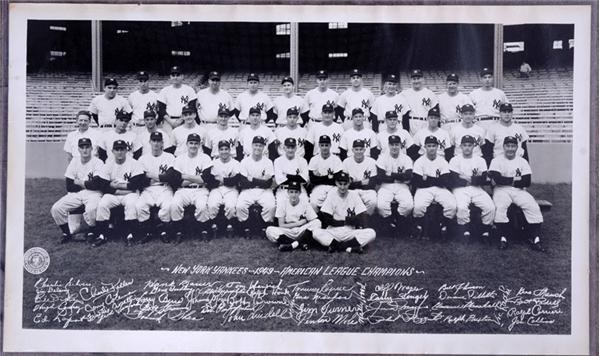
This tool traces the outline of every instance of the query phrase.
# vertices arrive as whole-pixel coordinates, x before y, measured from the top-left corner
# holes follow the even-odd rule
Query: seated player
[[[281,203],[287,199],[287,194],[285,190],[285,186],[288,176],[297,176],[301,177],[303,182],[307,182],[309,180],[308,167],[306,160],[297,154],[297,144],[296,139],[288,137],[284,142],[284,147],[285,151],[284,155],[277,158],[274,162],[274,178],[278,188],[276,195],[276,200],[277,204]],[[305,189],[303,187],[301,194],[301,199],[308,200],[308,196]]]
[[[468,240],[471,236],[470,215],[470,205],[472,204],[481,209],[481,220],[484,227],[482,233],[483,239],[488,239],[494,218],[494,213],[495,207],[490,195],[481,187],[487,184],[487,166],[484,159],[480,156],[474,153],[474,149],[478,143],[475,137],[467,135],[461,137],[461,153],[453,157],[449,163],[451,184],[456,201],[457,207],[457,219],[459,234]]]
[[[396,218],[403,220],[407,218],[412,211],[413,207],[413,198],[408,185],[411,181],[413,164],[411,159],[405,154],[401,153],[402,141],[402,137],[395,135],[388,136],[388,143],[389,149],[386,153],[382,153],[377,160],[377,176],[381,186],[377,194],[377,207],[380,215],[386,220],[388,220],[388,225],[392,225],[392,221]],[[392,204],[395,200],[397,204],[397,216],[392,210]],[[393,225],[399,228],[403,221],[396,221]],[[395,232],[400,233],[399,229]]]
[[[240,165],[240,186],[241,190],[236,206],[236,214],[240,224],[244,226],[244,232],[247,238],[249,236],[251,224],[248,222],[250,206],[257,203],[262,209],[261,214],[262,222],[257,224],[263,226],[273,221],[275,210],[275,198],[272,190],[274,171],[273,163],[264,155],[264,151],[267,140],[263,137],[257,136],[252,139],[253,150],[251,155],[243,159]]]
[[[127,142],[122,140],[118,140],[113,143],[112,150],[113,158],[108,160],[98,174],[98,183],[104,193],[105,193],[98,204],[97,211],[96,220],[98,235],[92,246],[96,247],[108,242],[108,227],[112,209],[118,206],[124,206],[124,225],[116,230],[125,236],[127,246],[131,246],[134,240],[134,235],[137,223],[137,215],[136,204],[139,197],[138,190],[142,185],[144,180],[144,172],[140,163],[127,155]]]
[[[101,161],[96,157],[92,157],[92,140],[86,137],[83,137],[78,139],[78,156],[70,162],[65,172],[67,194],[57,201],[51,208],[51,214],[55,222],[62,231],[61,243],[65,243],[72,238],[68,223],[68,213],[83,205],[85,209],[83,215],[84,220],[92,230],[88,235],[89,240],[93,239],[93,230],[95,226],[96,210],[98,204],[102,196],[101,192],[95,189],[92,178],[98,174],[103,165]]]
[[[188,140],[190,134],[196,134],[202,139],[202,143],[206,142],[206,130],[196,122],[196,108],[187,104],[182,109],[183,124],[174,128],[172,132],[173,143],[176,148],[174,154],[176,157],[184,155],[187,151],[189,141]],[[202,147],[199,148],[202,152]]]
[[[78,112],[76,118],[77,130],[68,133],[63,149],[67,154],[68,163],[74,157],[78,157],[80,153],[78,143],[80,138],[86,138],[90,140],[92,145],[92,155],[97,157],[97,148],[100,142],[100,133],[95,129],[89,127],[91,120],[91,114],[87,111],[83,110]]]
[[[149,241],[153,236],[153,231],[155,227],[150,221],[150,207],[159,207],[158,216],[159,220],[162,222],[159,234],[161,241],[168,242],[167,226],[171,220],[170,211],[170,206],[173,196],[173,190],[168,184],[166,175],[169,169],[172,168],[175,158],[172,154],[163,150],[164,142],[164,137],[162,133],[157,131],[150,134],[149,142],[151,150],[140,157],[139,161],[145,173],[147,186],[143,189],[136,204],[137,216],[143,234],[142,243]]]
[[[319,154],[311,159],[308,166],[309,174],[309,179],[312,186],[312,190],[310,196],[310,203],[314,210],[318,212],[330,191],[335,189],[334,174],[343,169],[342,163],[338,156],[331,154],[331,138],[327,135],[323,135],[318,139]],[[319,126],[319,123],[314,124]]]
[[[280,251],[290,251],[295,249],[300,246],[304,250],[308,250],[308,242],[311,238],[314,230],[321,227],[321,223],[318,219],[316,214],[307,200],[300,199],[301,185],[300,181],[292,180],[286,184],[288,198],[277,204],[275,216],[278,220],[278,226],[269,226],[266,230],[266,236],[271,242],[278,243]]]
[[[358,108],[352,110],[352,127],[345,131],[341,138],[340,146],[340,157],[343,161],[347,157],[351,157],[353,153],[352,149],[353,142],[360,140],[364,141],[366,150],[366,155],[376,157],[378,152],[377,147],[377,137],[374,131],[364,126],[364,113],[362,109]]]
[[[145,126],[140,128],[136,130],[137,134],[138,145],[142,147],[142,155],[146,155],[151,153],[152,151],[151,141],[150,137],[152,133],[157,132],[161,134],[162,138],[162,146],[164,151],[172,154],[176,148],[172,144],[169,135],[167,135],[165,131],[158,127],[157,124],[156,114],[153,110],[148,110],[143,113],[143,118]]]
[[[449,176],[449,167],[448,163],[443,156],[438,156],[438,149],[439,145],[436,136],[429,136],[424,139],[425,154],[415,161],[413,168],[412,185],[416,190],[414,197],[414,204],[413,215],[415,222],[413,233],[414,237],[421,237],[427,239],[432,231],[424,231],[424,227],[423,220],[428,207],[435,202],[441,205],[443,209],[443,218],[441,231],[444,236],[451,221],[455,216],[456,212],[456,201],[454,195],[447,189]]]
[[[538,251],[545,251],[541,243],[540,232],[543,219],[539,206],[534,198],[526,189],[531,183],[531,167],[523,157],[519,157],[517,153],[519,146],[519,140],[515,137],[508,136],[504,140],[504,151],[503,155],[497,157],[492,160],[489,170],[489,175],[495,184],[493,192],[493,201],[496,207],[494,222],[498,230],[500,237],[500,249],[506,249],[508,245],[508,226],[509,220],[507,214],[508,209],[511,204],[515,204],[522,209],[528,224],[528,230],[531,240],[531,244],[532,248]]]
[[[358,193],[366,207],[368,215],[372,215],[377,207],[377,193],[375,189],[377,182],[377,165],[374,159],[365,155],[366,146],[364,141],[358,139],[353,142],[352,147],[353,155],[345,159],[342,164],[343,170],[349,174],[350,178],[350,189]]]
[[[385,112],[385,121],[386,125],[382,126],[377,136],[377,140],[381,154],[385,154],[389,152],[389,136],[394,135],[400,137],[400,153],[406,154],[407,150],[414,145],[413,137],[411,136],[409,132],[398,126],[399,122],[398,114],[394,110]]]
[[[475,108],[470,104],[464,104],[460,110],[460,115],[461,121],[452,125],[450,128],[450,144],[454,149],[453,156],[461,156],[462,138],[468,135],[474,138],[475,142],[472,154],[475,156],[482,156],[481,146],[485,143],[485,130],[480,126],[474,124],[475,116]]]
[[[136,159],[140,156],[142,152],[140,143],[135,132],[127,129],[131,118],[130,114],[121,111],[116,113],[116,118],[114,122],[114,129],[110,131],[104,132],[99,136],[100,138],[98,150],[98,157],[104,161],[112,160],[115,156],[107,154],[112,148],[114,143],[118,140],[123,141],[127,144],[126,152],[129,157]]]
[[[375,239],[376,235],[375,230],[363,227],[367,225],[367,221],[366,207],[357,192],[349,190],[350,176],[345,171],[340,171],[335,174],[336,189],[329,193],[321,209],[323,228],[313,230],[313,238],[323,246],[328,248],[329,252],[341,251],[363,253],[363,247]]]
[[[180,187],[175,193],[170,207],[171,219],[174,225],[175,235],[175,243],[180,243],[185,236],[184,231],[190,231],[183,220],[185,207],[193,205],[195,208],[194,217],[200,224],[202,234],[205,239],[208,235],[208,230],[206,224],[208,220],[208,212],[207,205],[209,193],[207,186],[212,183],[214,178],[211,174],[212,161],[207,155],[200,151],[202,139],[197,133],[189,133],[187,140],[187,148],[185,153],[177,157],[173,164],[173,169],[178,177],[180,177]]]
[[[253,154],[253,150],[254,144],[253,145],[254,138],[258,136],[264,138],[266,145],[264,148],[264,155],[268,155],[267,146],[271,144],[275,140],[275,136],[270,128],[263,124],[261,120],[261,110],[257,108],[250,108],[248,119],[249,125],[244,126],[240,131],[239,135],[239,139],[242,149],[243,155],[240,157],[247,157]]]
[[[297,108],[293,107],[287,110],[287,119],[285,125],[278,127],[275,131],[276,140],[272,143],[277,146],[278,155],[281,156],[285,154],[284,142],[287,138],[291,138],[295,139],[297,143],[296,156],[299,157],[305,158],[305,154],[304,143],[307,137],[307,129],[298,125],[299,112]]]
[[[214,236],[219,231],[225,231],[228,237],[232,237],[234,232],[236,207],[239,194],[237,187],[240,180],[240,163],[232,157],[231,148],[232,146],[229,140],[221,140],[218,144],[219,157],[213,159],[213,164],[211,169],[211,173],[214,177],[216,185],[211,189],[208,199],[208,217],[213,223],[211,227]]]
[[[415,145],[420,147],[418,155],[424,155],[426,150],[425,147],[425,139],[432,136],[436,137],[438,151],[437,155],[443,158],[450,157],[451,153],[450,146],[450,138],[447,130],[439,128],[440,116],[439,106],[437,106],[429,110],[427,120],[427,126],[421,129],[415,134],[414,139]],[[406,153],[413,158],[419,157],[410,150]]]
[[[341,138],[344,132],[344,130],[342,126],[334,121],[334,106],[329,103],[322,105],[321,121],[316,121],[311,123],[305,146],[305,150],[307,153],[306,157],[313,157],[319,155],[319,144],[317,141],[324,135],[329,137],[330,141],[330,150],[332,154],[339,155],[340,151],[339,146]]]
[[[226,141],[229,142],[229,146],[234,155],[235,155],[238,144],[238,129],[229,126],[229,121],[231,117],[231,112],[225,108],[221,108],[218,110],[217,125],[208,132],[205,145],[210,151],[210,155],[212,159],[220,157],[220,150],[219,146],[222,141]]]

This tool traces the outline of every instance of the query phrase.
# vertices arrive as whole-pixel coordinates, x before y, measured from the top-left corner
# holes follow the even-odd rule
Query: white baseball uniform
[[[106,194],[103,195],[98,205],[97,209],[96,220],[100,222],[109,220],[110,216],[110,210],[115,207],[122,205],[124,208],[125,221],[137,220],[137,214],[136,205],[139,195],[137,191],[132,191],[124,195]],[[121,183],[128,183],[132,177],[139,175],[144,174],[143,168],[137,160],[127,157],[123,163],[119,164],[112,160],[107,160],[107,162],[99,171],[99,177],[110,182]]]
[[[394,200],[398,203],[398,214],[405,217],[409,215],[413,208],[413,198],[409,188],[408,184],[396,180],[393,182],[383,182],[377,193],[377,207],[381,216],[385,218],[392,215],[391,204]],[[389,153],[380,155],[376,163],[378,168],[385,171],[386,176],[391,176],[391,174],[402,173],[412,169],[413,165],[412,160],[406,155],[401,153],[395,158]]]
[[[341,124],[333,122],[329,125],[326,125],[322,122],[314,122],[311,126],[307,136],[307,141],[314,145],[313,155],[318,155],[320,152],[319,144],[318,143],[320,136],[325,135],[329,137],[331,141],[331,150],[330,148],[332,154],[339,154],[340,152],[339,147],[344,130]]]
[[[470,212],[469,207],[471,203],[482,210],[481,217],[483,225],[491,225],[494,219],[494,214],[495,206],[489,194],[480,186],[468,185],[464,187],[457,187],[453,189],[453,193],[456,199],[457,209],[457,221],[459,225],[464,225],[470,223]],[[460,175],[470,176],[479,176],[487,171],[487,165],[485,161],[482,157],[474,155],[470,158],[466,158],[461,154],[452,158],[449,164],[450,170]]]
[[[278,115],[276,122],[278,126],[286,125],[287,121],[287,110],[293,107],[297,108],[299,113],[307,112],[307,108],[305,108],[304,101],[301,97],[297,95],[293,95],[290,97],[283,95],[275,98],[273,103],[274,105],[274,113]],[[302,119],[298,118],[300,124]]]
[[[351,182],[359,182],[365,179],[369,179],[371,183],[377,174],[377,165],[375,160],[370,157],[365,157],[361,162],[357,162],[354,157],[348,157],[342,162],[343,170],[347,172],[351,178]],[[377,205],[377,192],[373,189],[353,189],[358,193],[366,207],[368,215],[372,215]]]
[[[131,123],[137,126],[144,126],[144,111],[153,111],[156,113],[158,112],[158,108],[157,103],[158,99],[158,95],[155,91],[151,90],[145,93],[141,93],[140,90],[136,90],[128,96],[128,101],[133,110]]]
[[[308,164],[305,159],[297,155],[292,159],[288,159],[287,156],[283,155],[274,160],[274,176],[275,182],[278,186],[284,183],[287,179],[287,175],[299,175],[307,182],[309,181],[308,168]],[[286,200],[287,200],[287,193],[285,188],[279,187],[276,193],[276,200],[277,204]],[[301,195],[301,199],[308,200],[308,196],[305,189],[302,187]]]
[[[107,99],[104,94],[95,96],[87,109],[93,114],[98,115],[98,124],[101,128],[104,126],[113,126],[116,118],[116,111],[123,111],[127,113],[131,113],[132,109],[127,100],[123,97],[117,94],[113,99]]]
[[[233,110],[233,98],[228,92],[222,89],[215,93],[209,88],[206,88],[199,91],[197,95],[197,101],[199,105],[199,118],[204,123],[216,124],[219,110],[221,108],[225,108],[229,110]]]
[[[127,146],[127,153],[128,157],[133,158],[133,153],[142,148],[141,144],[137,137],[136,131],[125,131],[122,133],[117,133],[114,129],[110,131],[103,133],[99,142],[99,147],[106,151],[108,157],[107,162],[114,159],[114,156],[111,154],[114,142],[118,140],[122,140],[126,142]]]
[[[492,125],[490,125],[486,133],[486,139],[494,144],[494,157],[501,157],[504,153],[503,143],[506,136],[511,136],[516,137],[518,142],[517,155],[521,157],[524,155],[524,151],[522,147],[522,143],[527,141],[529,138],[528,134],[522,126],[513,122],[509,126],[505,126],[502,122],[497,122]]]
[[[410,129],[411,135],[415,135],[420,129],[427,126],[427,119],[429,110],[436,106],[439,102],[437,96],[429,88],[422,88],[416,92],[413,88],[409,88],[402,91],[401,95],[405,97],[411,110]]]
[[[345,90],[339,97],[337,105],[344,108],[344,116],[346,117],[346,121],[351,123],[351,120],[348,119],[352,117],[352,110],[356,108],[360,108],[364,111],[365,120],[369,119],[370,113],[370,109],[373,105],[375,101],[375,98],[373,94],[369,89],[362,87],[357,91],[350,87]]]
[[[138,146],[141,146],[142,150],[142,156],[151,152],[150,139],[151,132],[147,128],[143,128],[137,132]],[[170,136],[163,130],[158,128],[154,131],[162,133],[163,143],[163,148],[168,148],[173,146]]]
[[[189,127],[185,124],[179,126],[175,128],[172,132],[173,145],[177,146],[176,147],[175,154],[176,157],[186,155],[187,151],[187,139],[190,134],[195,133],[200,136],[202,145],[206,145],[207,138],[207,132],[205,128],[199,125],[194,122],[193,126]]]
[[[435,136],[438,141],[438,150],[437,152],[438,156],[444,158],[445,149],[449,148],[451,144],[450,137],[447,131],[441,128],[437,128],[433,131],[430,130],[428,125],[422,129],[417,132],[414,137],[414,142],[420,147],[419,154],[424,156],[425,152],[425,139],[429,136]]]
[[[262,124],[256,128],[252,128],[252,126],[248,125],[242,128],[239,134],[239,142],[242,144],[244,155],[248,156],[252,154],[252,142],[254,137],[260,136],[266,139],[266,143],[265,148],[263,154],[268,156],[268,145],[272,143],[275,139],[275,136],[272,130],[268,127]]]
[[[317,87],[312,89],[307,92],[304,98],[304,107],[309,110],[309,116],[311,120],[316,121],[321,121],[322,107],[326,104],[330,104],[335,108],[339,97],[338,93],[334,90],[328,87],[325,91],[321,91],[319,87]]]
[[[209,192],[204,184],[191,183],[188,187],[180,187],[175,193],[170,208],[171,216],[171,220],[175,222],[183,220],[185,207],[192,205],[196,206],[194,215],[197,221],[202,222],[208,221],[208,211],[207,207]],[[173,166],[174,169],[183,174],[201,176],[204,171],[212,167],[212,160],[205,154],[200,152],[195,156],[191,158],[188,153],[176,157]]]
[[[410,111],[410,107],[404,95],[398,93],[392,96],[385,94],[380,96],[376,98],[372,109],[373,113],[377,115],[379,122],[385,122],[385,116],[386,112],[391,111],[395,111],[401,124],[402,117],[409,111]],[[384,128],[379,129],[383,130]]]
[[[455,123],[460,123],[460,110],[463,105],[468,104],[472,104],[471,99],[465,94],[461,92],[457,92],[455,95],[451,96],[448,92],[444,92],[438,96],[440,112],[441,117],[440,122],[443,129],[449,130],[450,126]]]
[[[313,156],[308,165],[308,170],[317,176],[324,177],[328,177],[328,179],[333,180],[334,173],[343,170],[342,162],[338,156],[331,154],[325,160],[320,153],[319,155]],[[323,204],[329,192],[330,191],[335,189],[335,185],[320,184],[314,186],[310,195],[310,203],[315,210],[320,210],[320,208]]]
[[[84,138],[89,138],[92,144],[92,155],[97,155],[97,149],[101,141],[101,134],[97,130],[92,128],[88,128],[84,133],[79,130],[69,132],[66,138],[63,148],[64,151],[71,154],[73,158],[79,157],[80,155],[78,148],[78,143],[79,139]]]
[[[267,94],[260,90],[253,94],[246,90],[238,95],[234,104],[236,109],[239,110],[239,119],[241,123],[245,123],[248,119],[249,113],[250,108],[255,107],[259,108],[261,111],[261,119],[263,123],[267,117],[266,112],[273,108],[273,104],[270,98]]]
[[[300,221],[302,219],[306,219],[307,223],[297,227],[289,228],[274,226],[267,227],[266,232],[266,237],[272,242],[276,243],[279,236],[284,235],[294,240],[298,239],[303,235],[305,231],[313,231],[321,227],[321,222],[317,219],[317,215],[307,200],[300,199],[296,205],[292,205],[286,193],[286,198],[282,202],[277,204],[275,216],[279,221],[283,221],[285,223],[292,223]]]
[[[151,180],[150,185],[142,191],[136,204],[138,221],[144,222],[150,219],[150,208],[156,205],[159,209],[158,216],[162,222],[170,222],[170,206],[173,196],[173,192],[171,188],[167,183]],[[154,156],[151,151],[143,155],[138,160],[142,167],[144,172],[159,175],[166,173],[169,168],[173,166],[175,158],[173,155],[167,152],[163,152],[158,156]]]
[[[354,154],[352,150],[352,147],[355,140],[361,140],[365,141],[365,155],[370,157],[370,149],[373,148],[378,147],[378,141],[377,136],[374,131],[369,128],[364,128],[361,130],[357,130],[353,127],[344,132],[341,138],[339,148],[347,150],[347,156],[351,158]]]
[[[236,206],[236,214],[240,222],[247,221],[249,214],[249,208],[252,204],[257,203],[262,207],[261,216],[265,222],[271,222],[274,217],[276,203],[273,191],[269,188],[249,188],[241,191]],[[240,174],[248,179],[255,178],[263,180],[271,179],[274,175],[274,169],[273,164],[268,158],[263,155],[259,161],[254,160],[253,156],[248,156],[241,161],[240,168]]]
[[[483,88],[479,88],[472,91],[469,96],[475,108],[475,113],[476,119],[481,120],[481,121],[476,122],[486,129],[495,121],[493,120],[482,120],[482,118],[491,117],[499,117],[499,108],[501,103],[508,102],[508,100],[505,94],[502,90],[495,88],[491,88],[487,90]]]
[[[174,118],[178,118],[182,116],[182,108],[188,104],[188,103],[196,98],[196,93],[193,88],[185,84],[183,84],[178,88],[172,85],[165,87],[159,92],[158,96],[158,100],[166,105],[166,112],[170,117]]]
[[[391,132],[386,128],[377,133],[377,139],[378,147],[381,151],[381,155],[386,155],[389,151],[389,136],[394,135],[399,136],[401,140],[400,145],[401,154],[402,153],[406,154],[406,150],[414,144],[413,138],[408,131],[401,128],[397,127],[395,131]]]
[[[219,125],[209,130],[206,137],[206,141],[205,146],[211,149],[211,158],[217,158],[219,154],[219,150],[218,145],[220,141],[225,141],[229,142],[231,150],[233,156],[235,156],[235,152],[238,142],[238,138],[239,130],[235,128],[229,126],[225,129],[222,129]]]
[[[486,135],[485,130],[481,126],[477,125],[473,125],[470,127],[465,127],[463,123],[457,123],[452,125],[449,132],[450,140],[450,146],[454,146],[454,155],[458,156],[462,155],[461,141],[464,136],[469,135],[475,138],[476,142],[473,151],[473,155],[478,156],[482,156],[481,147],[485,143]]]
[[[304,142],[307,137],[307,129],[298,125],[293,129],[289,128],[286,124],[286,126],[278,127],[274,133],[276,138],[279,142],[278,151],[279,155],[285,155],[284,144],[285,138],[293,138],[296,140],[297,144],[296,156],[300,157],[304,157],[305,153]]]
[[[443,216],[449,219],[455,218],[456,210],[456,200],[454,196],[448,189],[436,186],[422,188],[417,188],[414,197],[414,203],[413,216],[419,218],[424,216],[427,208],[434,202],[439,203],[443,208]],[[413,167],[413,173],[425,177],[439,178],[441,175],[449,173],[449,167],[448,163],[443,157],[438,155],[434,160],[430,160],[425,154],[416,160]]]
[[[236,209],[236,205],[239,195],[237,187],[233,186],[228,186],[224,184],[224,178],[235,178],[240,172],[240,163],[231,157],[230,157],[229,161],[225,162],[219,158],[213,159],[213,164],[211,172],[216,180],[220,182],[220,186],[215,188],[210,191],[208,199],[208,216],[211,221],[218,216],[219,209],[222,205],[224,208],[224,214],[226,219],[231,219],[235,217]]]

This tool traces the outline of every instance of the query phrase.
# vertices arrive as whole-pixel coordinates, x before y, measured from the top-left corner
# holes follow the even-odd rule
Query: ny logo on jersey
[[[369,170],[365,170],[363,174],[363,178],[365,179],[369,179],[371,176],[371,171]]]
[[[227,104],[225,103],[218,103],[218,110],[227,109]]]
[[[521,142],[523,138],[521,134],[518,133],[514,135],[515,137],[518,141],[519,142]]]
[[[515,176],[517,177],[521,177],[522,174],[520,169],[518,167],[515,172]]]
[[[296,170],[296,175],[299,175],[300,174],[300,170],[298,167]]]
[[[235,142],[236,142],[235,138],[231,138],[227,140],[229,142],[230,146],[230,147],[234,148],[235,146]]]
[[[406,149],[406,138],[405,140],[401,140],[400,143],[400,147],[404,149],[405,147]]]
[[[333,134],[332,137],[333,141],[337,143],[339,143],[341,139],[341,134]]]
[[[457,114],[460,113],[461,106],[460,105],[456,105],[455,111]]]
[[[327,175],[333,175],[334,173],[333,169],[332,168],[328,168],[327,171]]]
[[[266,171],[267,170],[263,169],[260,176],[263,177],[266,175]]]
[[[327,104],[335,107],[336,105],[335,101],[331,100],[327,100],[326,103]]]
[[[152,111],[156,112],[157,110],[157,103],[155,102],[148,102],[146,105],[146,111]]]
[[[398,166],[397,169],[397,173],[402,173],[404,171],[404,167],[402,167]]]
[[[493,104],[492,104],[495,109],[499,109],[499,107],[501,103],[501,101],[497,99],[494,99]]]
[[[87,180],[90,181],[93,179],[93,173],[91,172],[90,171],[87,175]]]
[[[477,176],[479,172],[477,168],[473,168],[472,170],[472,174],[473,176]]]
[[[364,139],[363,141],[365,144],[366,148],[370,148],[371,146],[371,140],[370,138],[368,139]]]
[[[123,179],[128,182],[131,178],[132,174],[130,172],[128,173],[124,173],[123,175]]]
[[[403,106],[400,104],[395,104],[394,107],[395,112],[397,113],[401,113],[403,109]]]
[[[356,208],[347,208],[347,217],[351,217],[356,216],[355,209]]]
[[[431,104],[431,98],[422,98],[422,106],[427,107],[429,107]]]
[[[439,178],[441,175],[441,173],[440,169],[436,169],[435,175],[436,173],[436,178]]]
[[[187,105],[189,101],[189,96],[185,95],[187,96],[182,95],[180,99],[181,103],[182,104]]]
[[[196,167],[195,170],[195,175],[201,175],[202,173],[202,169],[201,171],[200,167]]]
[[[439,145],[442,150],[445,150],[446,148],[446,144],[445,139],[440,141],[439,140]]]
[[[368,100],[364,99],[361,102],[362,109],[363,108],[367,109],[369,108],[369,104]]]
[[[127,151],[132,151],[133,146],[133,142],[126,142],[127,147]]]
[[[300,137],[296,138],[298,145],[299,146],[301,147],[304,146],[304,139]]]
[[[121,115],[126,115],[126,113],[124,109],[125,108],[115,108],[114,113],[116,118],[117,117]]]
[[[160,174],[163,174],[167,172],[167,168],[168,168],[167,164],[162,164],[160,165],[159,166],[159,170]]]
[[[292,109],[299,112],[300,110],[300,108],[296,106],[293,106],[288,109]]]
[[[265,111],[265,105],[266,107],[265,103],[258,102],[257,104],[256,102],[255,108],[259,109],[261,112],[264,111]]]

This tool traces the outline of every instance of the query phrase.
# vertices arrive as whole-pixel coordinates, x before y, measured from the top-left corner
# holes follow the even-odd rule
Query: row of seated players
[[[439,142],[435,136],[425,137],[425,154],[414,162],[401,151],[401,138],[393,134],[388,139],[389,149],[376,160],[366,156],[365,140],[355,140],[352,144],[352,156],[343,161],[331,152],[331,139],[325,134],[318,139],[319,153],[309,164],[297,155],[297,140],[288,137],[284,143],[284,154],[273,162],[265,156],[266,138],[259,136],[252,138],[252,153],[240,162],[232,158],[230,142],[223,140],[218,143],[219,157],[212,160],[200,150],[201,138],[196,132],[189,134],[186,141],[187,152],[177,157],[163,151],[164,139],[161,133],[153,132],[148,140],[152,151],[136,161],[127,154],[127,143],[120,140],[113,142],[112,157],[104,164],[91,154],[91,141],[85,138],[78,140],[80,156],[72,160],[65,174],[68,194],[55,203],[50,212],[63,232],[62,241],[71,239],[67,214],[81,205],[85,205],[84,220],[92,228],[88,235],[94,246],[103,245],[107,240],[111,208],[124,206],[125,222],[120,230],[129,245],[138,235],[143,240],[151,239],[153,227],[149,221],[151,207],[159,207],[158,217],[162,222],[160,234],[163,241],[180,241],[185,233],[184,210],[193,205],[200,231],[230,233],[236,228],[246,233],[253,227],[270,225],[277,218],[279,226],[267,228],[266,237],[280,244],[284,250],[304,246],[310,236],[331,250],[362,251],[362,247],[374,239],[376,234],[364,217],[377,211],[389,225],[396,218],[399,227],[412,214],[413,235],[420,236],[430,234],[423,220],[427,208],[435,202],[443,207],[442,233],[446,231],[456,216],[460,233],[470,237],[470,204],[482,210],[483,237],[489,239],[492,223],[496,224],[501,249],[507,246],[508,208],[512,203],[522,208],[530,228],[532,248],[542,251],[540,228],[543,218],[535,199],[524,189],[531,184],[531,169],[526,160],[517,155],[518,141],[515,137],[506,137],[503,143],[504,153],[492,160],[489,170],[483,158],[473,154],[476,139],[468,135],[461,138],[461,154],[448,162],[438,154]],[[248,219],[253,205],[260,206],[260,217]],[[482,187],[490,182],[494,185],[492,198]],[[295,193],[286,191],[290,186]]]

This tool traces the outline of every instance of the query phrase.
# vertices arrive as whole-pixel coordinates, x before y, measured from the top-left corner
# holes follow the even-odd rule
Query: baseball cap
[[[299,113],[299,111],[297,107],[291,107],[289,108],[288,109],[286,114],[287,116],[294,115],[298,115]]]
[[[89,118],[91,118],[91,113],[89,111],[85,110],[80,110],[79,112],[78,110],[77,117],[81,116],[79,115],[84,115],[88,117]]]
[[[476,144],[476,140],[473,136],[469,135],[466,135],[461,138],[461,144],[468,143]]]
[[[481,77],[488,74],[493,75],[493,71],[489,68],[488,67],[484,67],[480,72],[480,75]]]
[[[172,66],[170,70],[170,74],[180,74],[182,73],[180,67],[178,66]]]
[[[201,140],[200,136],[196,133],[190,133],[187,138],[187,142],[201,142]]]
[[[511,103],[501,103],[499,109],[500,112],[513,112],[513,108]]]
[[[247,78],[247,81],[260,81],[259,78],[259,76],[255,73],[250,73]]]
[[[195,108],[189,105],[185,105],[182,109],[182,114],[189,113],[194,113],[196,112]]]
[[[230,112],[226,107],[222,107],[218,109],[218,116],[225,116],[229,117],[230,116]]]
[[[385,116],[386,119],[393,118],[398,118],[398,115],[395,110],[389,110],[391,111],[386,111]]]
[[[438,117],[439,119],[440,115],[440,111],[438,106],[436,105],[428,111],[428,116]]]
[[[328,78],[328,74],[326,70],[319,70],[316,75],[317,78]]]
[[[127,143],[123,140],[117,140],[113,142],[113,149],[126,148],[128,147]]]
[[[261,110],[259,108],[255,107],[251,107],[249,110],[249,114],[251,115],[252,114],[259,114],[259,115],[261,114]]]
[[[343,171],[339,171],[334,174],[334,180],[337,181],[344,182],[348,182],[350,181],[350,177],[348,173]]]
[[[322,112],[334,112],[334,108],[332,104],[327,103],[322,106]]]
[[[293,190],[300,191],[301,189],[301,182],[300,182],[296,180],[289,180],[287,184],[287,189],[289,190]]]
[[[468,112],[473,113],[475,112],[475,108],[470,104],[465,104],[460,108],[460,112],[462,113],[466,113]]]
[[[389,82],[398,83],[398,77],[394,74],[390,74],[386,76],[384,82]]]
[[[397,135],[390,135],[388,138],[388,143],[391,144],[400,144],[401,142],[401,138]]]
[[[358,114],[364,114],[364,111],[360,108],[356,108],[352,110],[352,114],[350,115],[354,116]]]
[[[363,74],[362,73],[359,69],[353,69],[350,73],[350,77],[355,76],[363,77],[362,76]]]
[[[138,73],[137,71],[136,78],[139,80],[146,80],[146,82],[149,78],[149,74],[145,71],[139,71]]]
[[[163,141],[163,136],[161,132],[152,132],[150,135],[150,141]]]
[[[287,82],[292,83],[290,84],[294,84],[294,82],[292,78],[293,77],[287,76],[283,77],[283,78],[281,82],[282,85]]]
[[[507,136],[506,138],[505,136],[503,143],[504,145],[510,143],[518,144],[518,141],[516,137],[512,136]]]
[[[221,147],[225,147],[230,148],[231,146],[230,142],[226,140],[220,140],[218,143],[218,148],[220,149]]]
[[[212,80],[216,79],[220,80],[221,76],[219,72],[215,71],[211,71],[208,76],[208,79]]]
[[[116,79],[111,77],[112,78],[106,78],[104,84],[105,87],[111,85],[118,86],[118,83]]]
[[[253,141],[252,139],[252,144],[258,143],[259,144],[265,145],[266,143],[266,139],[261,136],[254,136]]]
[[[423,73],[422,72],[420,69],[413,69],[411,72],[410,76],[411,78],[418,77],[423,77]]]
[[[432,135],[426,137],[424,143],[425,145],[430,144],[438,144],[438,141],[436,137]]]
[[[156,117],[156,115],[155,111],[151,110],[145,110],[143,116],[144,118],[149,117]]]
[[[131,115],[126,112],[122,110],[118,110],[120,111],[117,111],[115,116],[116,120],[118,120],[128,122],[131,120]]]
[[[356,139],[358,140],[354,140],[352,146],[353,148],[357,147],[364,148],[365,146],[365,141],[360,139]]]
[[[458,83],[459,81],[459,76],[457,75],[458,74],[452,73],[447,76],[447,82],[454,82]]]
[[[78,147],[89,146],[93,145],[92,144],[91,140],[89,138],[85,137],[78,139]]]
[[[297,143],[295,138],[294,138],[289,137],[284,140],[284,146],[289,147],[296,147]]]
[[[319,138],[318,143],[321,144],[331,144],[331,138],[327,135],[321,135]]]

